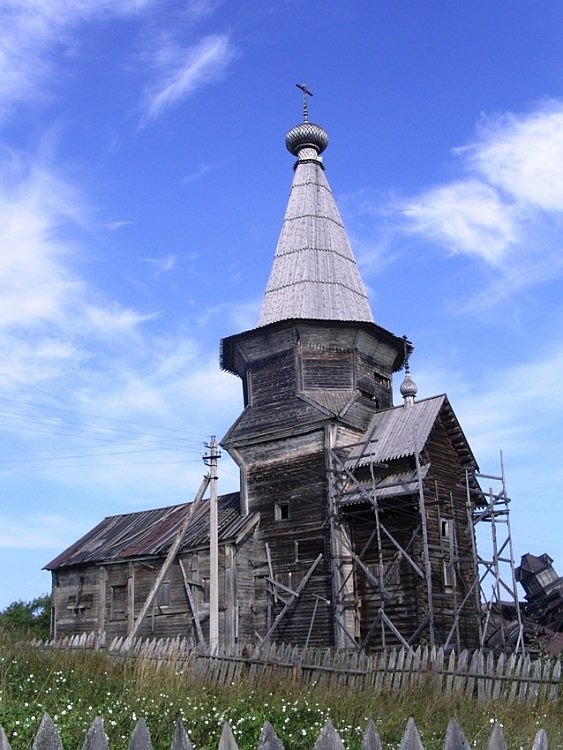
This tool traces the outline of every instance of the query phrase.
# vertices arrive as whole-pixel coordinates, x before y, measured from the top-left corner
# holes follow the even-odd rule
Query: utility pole
[[[209,602],[209,647],[214,653],[217,649],[219,644],[219,628],[218,615],[219,611],[218,600],[218,520],[217,497],[217,463],[220,456],[218,451],[216,437],[212,436],[209,444],[205,447],[209,448],[209,454],[203,457],[210,469],[209,474],[210,499],[209,503],[210,557]]]

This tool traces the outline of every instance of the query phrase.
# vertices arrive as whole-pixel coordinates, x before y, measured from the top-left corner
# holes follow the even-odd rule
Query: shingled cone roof
[[[286,146],[297,158],[291,191],[259,319],[259,326],[290,319],[319,319],[335,321],[374,322],[365,288],[357,267],[356,261],[331,190],[325,175],[321,154],[328,144],[328,137],[325,131],[317,125],[306,121],[290,130],[286,138]]]

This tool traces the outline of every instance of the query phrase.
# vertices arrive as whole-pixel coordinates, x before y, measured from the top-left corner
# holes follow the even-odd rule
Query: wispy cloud
[[[478,305],[503,298],[517,290],[549,278],[558,278],[563,272],[563,259],[558,238],[563,227],[563,118],[563,101],[549,101],[528,114],[508,114],[483,119],[474,142],[455,150],[454,155],[464,176],[449,183],[435,186],[400,204],[399,211],[406,223],[403,228],[454,254],[464,254],[477,258],[500,274],[495,295],[488,294],[478,299]]]
[[[0,4],[0,120],[9,115],[18,104],[43,102],[49,98],[58,79],[54,74],[56,67],[54,50],[71,47],[73,43],[72,34],[77,25],[93,19],[104,19],[138,13],[153,4],[155,0],[126,0],[116,3],[111,0],[13,0]]]
[[[176,43],[166,40],[157,51],[154,59],[157,70],[157,79],[147,91],[145,107],[145,118],[149,120],[157,118],[163,111],[173,106],[194,93],[200,88],[221,78],[236,55],[236,51],[229,37],[225,35],[210,35],[205,37],[197,44],[187,48],[181,48]]]
[[[143,258],[144,262],[147,263],[153,267],[155,272],[155,278],[158,278],[160,275],[168,272],[177,266],[177,260],[175,255],[169,254],[159,258]]]

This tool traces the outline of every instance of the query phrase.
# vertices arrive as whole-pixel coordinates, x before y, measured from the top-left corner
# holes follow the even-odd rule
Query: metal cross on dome
[[[309,122],[308,107],[308,103],[307,96],[313,96],[313,94],[308,88],[306,84],[302,83],[301,84],[297,83],[296,85],[303,93],[303,116],[304,122]]]

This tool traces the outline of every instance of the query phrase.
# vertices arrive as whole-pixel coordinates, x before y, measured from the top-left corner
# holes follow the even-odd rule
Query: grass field
[[[132,730],[140,717],[144,717],[149,727],[155,750],[169,750],[176,718],[181,718],[196,750],[216,750],[224,720],[230,723],[240,749],[255,748],[264,720],[270,721],[287,750],[311,749],[326,720],[330,718],[349,750],[359,750],[367,720],[373,718],[385,748],[398,748],[409,715],[414,717],[426,750],[441,750],[448,721],[453,716],[458,720],[472,747],[485,750],[494,720],[501,723],[510,750],[530,750],[538,728],[543,727],[548,735],[550,750],[563,750],[563,700],[531,708],[495,702],[481,707],[473,700],[454,698],[425,689],[399,696],[380,696],[376,699],[368,693],[336,693],[310,689],[305,691],[286,684],[265,685],[253,690],[243,684],[221,689],[207,687],[188,673],[178,672],[172,664],[155,667],[154,663],[108,658],[105,654],[85,651],[60,652],[32,649],[16,638],[14,633],[0,630],[0,722],[13,750],[28,750],[45,711],[50,715],[59,731],[66,750],[80,750],[87,730],[96,716],[102,715],[111,750],[126,750]]]

